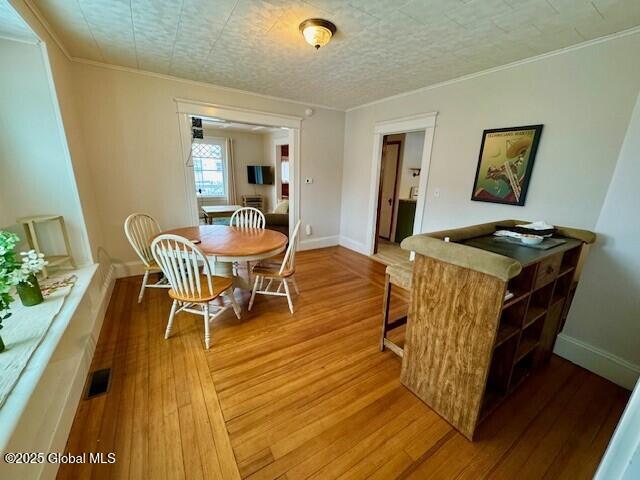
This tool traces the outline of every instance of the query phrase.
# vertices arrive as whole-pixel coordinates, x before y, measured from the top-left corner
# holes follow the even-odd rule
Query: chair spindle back
[[[213,284],[211,268],[203,252],[195,245],[185,238],[175,235],[164,234],[157,237],[151,244],[151,249],[155,260],[167,278],[173,291],[181,297],[198,299],[213,293]],[[206,284],[202,285],[200,273],[201,268],[207,280]]]
[[[230,226],[233,226],[243,228],[253,228],[264,229],[266,222],[264,214],[258,209],[251,207],[243,207],[243,208],[236,210],[233,214],[230,221]]]
[[[156,220],[148,214],[140,213],[135,213],[126,218],[124,225],[125,235],[136,253],[146,266],[149,267],[153,261],[153,257],[151,249],[151,240],[162,230]]]

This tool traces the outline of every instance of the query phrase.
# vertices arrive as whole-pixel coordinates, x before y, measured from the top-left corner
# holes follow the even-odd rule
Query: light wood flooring
[[[253,479],[408,478],[422,479],[537,478],[591,479],[628,398],[628,392],[554,355],[549,365],[531,377],[485,421],[471,444],[399,383],[400,361],[393,353],[377,351],[385,265],[340,247],[331,248],[299,253],[297,276],[302,295],[294,298],[296,313],[290,316],[284,298],[258,297],[253,312],[246,312],[247,295],[243,294],[244,309],[242,321],[229,312],[212,328],[213,348],[204,351],[202,318],[183,313],[177,317],[172,338],[162,338],[170,305],[166,290],[149,290],[140,306],[136,301],[140,278],[121,279],[116,284],[93,361],[92,368],[112,367],[114,376],[109,393],[80,403],[67,446],[68,452],[115,452],[117,461],[112,465],[61,465],[58,479],[116,478],[148,479],[178,479],[249,478]],[[406,306],[401,298],[393,297],[393,313],[398,316]]]
[[[374,259],[386,265],[391,265],[401,263],[409,260],[410,252],[402,249],[398,243],[394,243],[379,237],[377,252],[371,257]]]

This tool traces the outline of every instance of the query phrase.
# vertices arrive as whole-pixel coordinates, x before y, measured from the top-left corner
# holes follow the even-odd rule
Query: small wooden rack
[[[67,230],[63,216],[59,215],[35,215],[37,216],[24,217],[17,220],[22,225],[24,229],[27,242],[30,248],[44,255],[48,265],[42,269],[42,278],[48,278],[49,269],[65,265],[70,268],[77,268],[71,253],[71,248]],[[37,233],[37,224],[43,224],[55,221],[58,224],[65,249],[64,253],[58,254],[51,254],[43,252]]]

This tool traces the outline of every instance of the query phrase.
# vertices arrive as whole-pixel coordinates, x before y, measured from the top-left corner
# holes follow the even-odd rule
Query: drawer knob
[[[550,275],[551,274],[554,272],[554,267],[552,266],[547,266],[546,273]]]

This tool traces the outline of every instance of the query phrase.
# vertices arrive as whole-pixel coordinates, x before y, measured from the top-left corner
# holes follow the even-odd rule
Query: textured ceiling
[[[640,25],[640,0],[222,0],[32,0],[59,37],[72,56],[186,78],[275,96],[345,108],[523,59]],[[331,43],[317,52],[305,42],[298,30],[299,22],[310,17],[325,17],[337,24],[338,32]]]
[[[7,0],[0,0],[0,37],[25,41],[33,42],[37,41],[37,38],[27,24],[22,19],[8,2]]]

